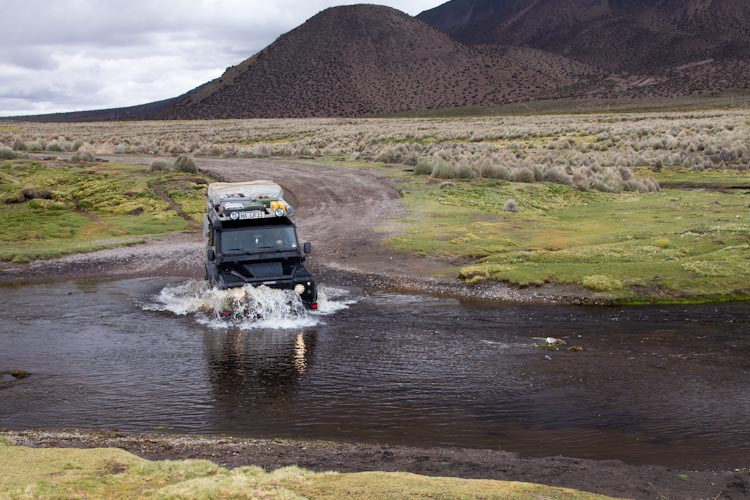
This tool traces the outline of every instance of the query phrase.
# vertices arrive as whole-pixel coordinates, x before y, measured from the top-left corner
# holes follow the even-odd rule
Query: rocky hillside
[[[671,68],[712,60],[747,60],[750,56],[750,2],[743,0],[454,0],[420,14],[419,18],[463,43],[527,46],[548,51],[616,72],[643,73],[661,73]]]
[[[160,114],[161,118],[191,118],[353,116],[385,114],[413,110],[426,110],[471,105],[493,104],[568,93],[568,87],[597,74],[589,66],[564,57],[528,48],[493,47],[485,48],[467,47],[426,24],[395,9],[371,5],[357,5],[327,9],[278,39],[274,43],[246,61],[227,70],[222,77],[188,93]]]

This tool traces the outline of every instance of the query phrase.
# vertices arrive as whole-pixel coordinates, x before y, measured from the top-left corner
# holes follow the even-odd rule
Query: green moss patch
[[[120,163],[85,164],[86,166],[50,164],[30,160],[0,162],[0,260],[18,262],[57,257],[68,254],[139,243],[143,236],[164,234],[196,229],[203,209],[206,178],[201,175],[176,172],[149,172],[147,167]],[[180,210],[194,220],[195,224],[190,223],[175,210]],[[166,198],[157,189],[159,185]]]

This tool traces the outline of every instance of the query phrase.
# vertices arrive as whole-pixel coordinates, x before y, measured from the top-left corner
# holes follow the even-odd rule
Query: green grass
[[[427,477],[402,473],[369,472],[352,474],[314,473],[295,467],[287,467],[269,473],[258,467],[242,467],[231,471],[205,460],[163,461],[147,461],[120,449],[37,449],[11,445],[6,441],[0,441],[0,499],[17,499],[26,498],[41,499],[77,498],[117,500],[134,498],[151,499],[243,499],[291,500],[343,498],[355,500],[370,500],[395,498],[428,499],[505,499],[509,500],[540,499],[605,499],[609,497],[566,489],[526,483]]]
[[[697,172],[682,168],[666,167],[658,171],[642,168],[633,170],[636,175],[649,175],[654,177],[660,184],[663,188],[696,188],[719,189],[739,188],[750,189],[750,171],[741,171],[730,169],[719,169]]]
[[[67,254],[84,252],[141,242],[143,236],[158,235],[194,229],[200,219],[204,203],[205,178],[199,175],[172,172],[148,173],[147,167],[118,163],[89,164],[85,166],[46,164],[31,159],[0,162],[0,260],[19,262],[58,257]],[[196,222],[185,221],[154,189],[158,186]],[[43,197],[31,199],[23,193],[35,192]]]
[[[410,180],[405,182],[406,231],[387,240],[391,248],[400,251],[446,258],[461,266],[459,277],[467,282],[498,281],[521,286],[533,286],[548,283],[573,284],[599,294],[602,299],[620,301],[700,301],[709,298],[741,298],[750,295],[750,233],[749,190],[713,191],[667,189],[653,194],[582,192],[566,186],[547,184],[520,184],[488,181],[458,182],[456,186],[441,189],[435,184]],[[519,213],[504,212],[503,205],[510,198],[516,199]],[[702,173],[692,173],[695,182],[702,182]]]

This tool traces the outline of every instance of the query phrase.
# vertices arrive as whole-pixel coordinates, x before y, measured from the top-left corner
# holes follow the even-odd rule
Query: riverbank
[[[407,472],[424,476],[525,482],[572,489],[621,498],[657,499],[668,498],[704,498],[741,499],[750,498],[750,477],[746,471],[700,471],[680,470],[656,466],[630,466],[618,461],[595,461],[561,457],[523,459],[516,454],[497,450],[482,450],[455,448],[421,448],[333,442],[245,439],[222,436],[191,436],[156,434],[125,434],[114,432],[56,431],[4,431],[0,436],[22,446],[37,448],[118,448],[150,460],[204,459],[228,469],[255,465],[269,471],[294,465],[316,472],[334,471],[344,473],[368,471]]]

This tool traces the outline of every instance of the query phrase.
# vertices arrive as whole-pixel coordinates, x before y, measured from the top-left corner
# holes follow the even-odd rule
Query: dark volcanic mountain
[[[464,43],[526,46],[546,50],[610,70],[637,73],[663,72],[667,68],[700,62],[710,59],[725,61],[737,59],[747,61],[750,56],[750,2],[746,0],[453,0],[436,8],[423,12],[417,17]]]
[[[214,118],[355,116],[499,103],[567,93],[567,87],[594,73],[587,65],[573,62],[563,57],[526,48],[475,48],[465,46],[426,24],[395,9],[371,5],[354,5],[324,10],[299,27],[282,36],[271,45],[237,66],[229,68],[222,77],[179,97],[176,103],[158,115],[162,118]]]

